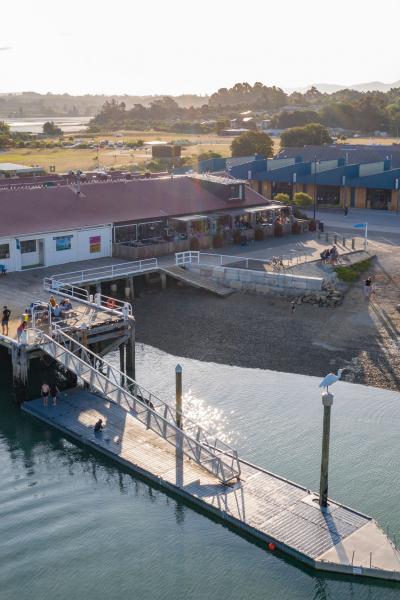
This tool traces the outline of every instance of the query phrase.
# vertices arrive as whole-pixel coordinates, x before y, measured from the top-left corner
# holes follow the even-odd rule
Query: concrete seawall
[[[185,267],[203,277],[207,277],[225,286],[238,291],[260,294],[269,294],[273,293],[289,296],[299,294],[318,294],[323,288],[324,278],[295,275],[284,273],[277,273],[263,272],[252,270],[219,266],[209,266],[203,265],[189,264]]]

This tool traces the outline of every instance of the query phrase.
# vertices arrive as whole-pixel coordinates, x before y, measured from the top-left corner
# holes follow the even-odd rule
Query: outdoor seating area
[[[308,221],[300,221],[295,217],[291,206],[287,206],[275,203],[251,207],[234,208],[211,213],[184,215],[151,222],[114,226],[114,233],[113,256],[120,258],[145,259],[163,256],[191,249],[207,249],[213,247],[221,247],[234,243],[245,245],[250,242],[276,236],[288,235],[292,233],[300,233],[308,231]]]

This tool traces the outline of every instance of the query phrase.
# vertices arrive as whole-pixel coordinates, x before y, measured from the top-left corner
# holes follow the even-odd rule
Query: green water
[[[319,574],[243,538],[218,523],[118,468],[105,459],[77,447],[55,432],[22,416],[11,402],[7,378],[3,373],[0,406],[0,600],[105,600],[122,597],[143,600],[339,599],[400,599],[400,586]],[[221,429],[221,433],[234,442],[245,458],[314,489],[318,486],[320,439],[322,410],[315,378],[209,364],[179,358],[184,368],[185,402],[187,410]],[[333,410],[330,491],[332,496],[375,517],[400,538],[400,479],[399,468],[400,394],[340,383],[335,386],[335,402]],[[167,398],[173,397],[174,369],[177,359],[149,347],[138,346],[138,379]]]

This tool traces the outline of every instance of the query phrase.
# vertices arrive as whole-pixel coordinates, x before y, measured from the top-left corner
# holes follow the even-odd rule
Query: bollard
[[[176,422],[178,428],[182,429],[182,367],[178,364],[175,369],[176,379]]]
[[[327,507],[328,503],[328,482],[329,460],[330,427],[331,408],[333,404],[333,395],[327,391],[322,394],[322,403],[324,407],[323,422],[322,450],[321,461],[320,486],[319,503],[321,507]]]
[[[355,248],[355,238],[352,238],[351,242],[352,250],[356,249]]]

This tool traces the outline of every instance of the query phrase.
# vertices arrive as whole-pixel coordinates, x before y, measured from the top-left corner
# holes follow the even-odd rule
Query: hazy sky
[[[347,84],[377,80],[392,82],[400,79],[400,48],[398,40],[398,23],[400,15],[400,0],[280,0],[107,0],[21,0],[14,2],[3,0],[1,4],[0,67],[0,92],[31,90],[39,92],[157,94],[209,93],[239,81],[260,82],[291,88],[317,82]]]

